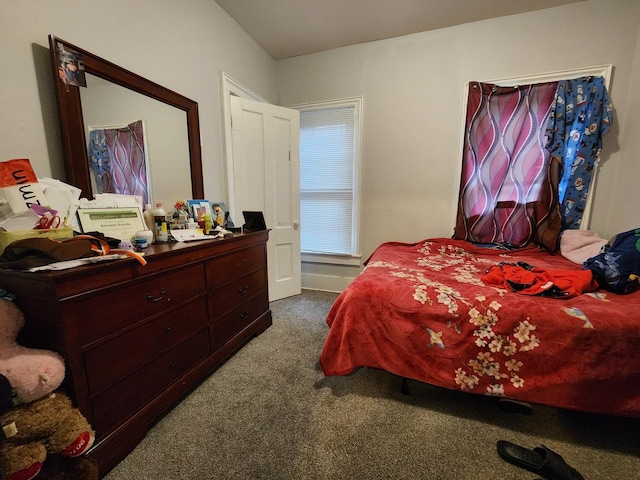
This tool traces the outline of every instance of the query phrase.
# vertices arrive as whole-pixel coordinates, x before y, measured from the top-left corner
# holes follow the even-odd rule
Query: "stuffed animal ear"
[[[4,412],[13,406],[13,391],[9,381],[4,375],[0,374],[0,413]]]

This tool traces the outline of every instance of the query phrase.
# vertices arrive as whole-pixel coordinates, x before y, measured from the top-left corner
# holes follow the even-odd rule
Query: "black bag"
[[[628,294],[640,288],[640,227],[616,235],[604,246],[601,253],[585,261],[582,267],[592,270],[594,278],[602,288],[620,294]]]

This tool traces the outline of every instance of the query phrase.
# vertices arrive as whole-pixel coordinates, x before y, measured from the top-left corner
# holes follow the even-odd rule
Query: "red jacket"
[[[481,280],[488,285],[503,287],[510,289],[518,293],[528,295],[538,295],[561,298],[569,298],[577,296],[585,292],[596,290],[598,286],[590,269],[580,270],[546,270],[521,263],[519,264],[502,263],[489,268]]]

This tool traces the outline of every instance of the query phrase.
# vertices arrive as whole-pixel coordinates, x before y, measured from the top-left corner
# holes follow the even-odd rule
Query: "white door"
[[[270,301],[301,293],[301,262],[299,221],[300,211],[299,156],[299,111],[233,96],[231,100],[233,167],[233,196],[230,200],[236,225],[242,225],[242,210],[263,210],[267,227],[270,231],[267,245],[269,293]]]

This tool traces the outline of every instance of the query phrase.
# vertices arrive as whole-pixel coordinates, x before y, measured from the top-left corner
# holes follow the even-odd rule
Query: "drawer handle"
[[[239,294],[243,295],[246,294],[249,289],[249,286],[247,285],[244,286],[238,289]]]
[[[245,319],[249,316],[250,312],[249,310],[246,311],[240,314],[241,319]]]
[[[163,298],[167,292],[165,288],[163,288],[160,293],[160,295],[159,297],[155,297],[151,294],[148,293],[146,296],[147,300],[151,302],[157,302],[163,299]]]
[[[171,327],[170,326],[166,326],[165,328],[165,332],[168,333],[172,332],[171,331]]]

